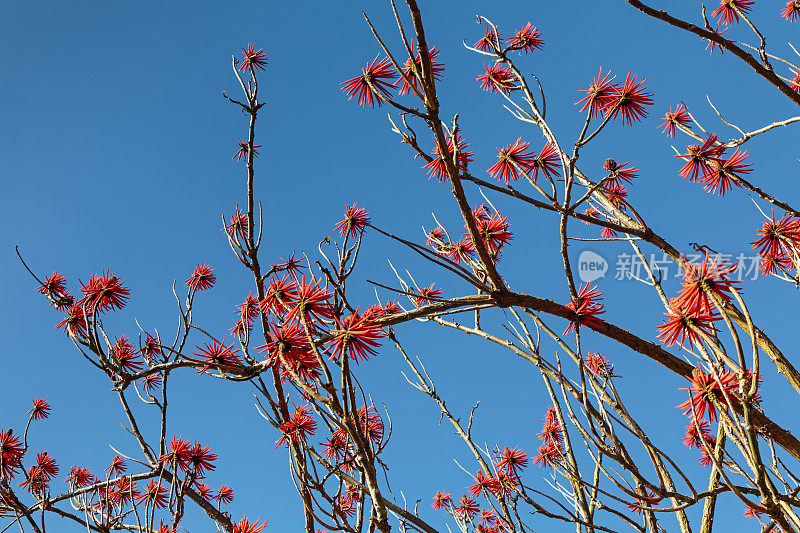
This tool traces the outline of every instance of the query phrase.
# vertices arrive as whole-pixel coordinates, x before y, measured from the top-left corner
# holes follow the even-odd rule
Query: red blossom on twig
[[[396,89],[398,74],[387,57],[378,62],[378,55],[372,62],[362,69],[362,75],[350,79],[340,83],[342,90],[346,92],[349,100],[357,96],[357,105],[373,107],[376,102],[380,108],[384,99],[390,98],[390,89]]]

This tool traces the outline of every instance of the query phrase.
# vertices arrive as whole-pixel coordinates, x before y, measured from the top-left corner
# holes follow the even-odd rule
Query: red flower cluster
[[[7,479],[13,478],[18,470],[22,468],[22,460],[25,450],[18,436],[13,433],[12,429],[0,430],[0,459],[2,459],[2,465],[0,468],[0,477]]]
[[[749,13],[754,3],[752,0],[720,0],[720,6],[712,12],[712,16],[717,18],[717,23],[720,24],[729,25],[740,22],[739,15]]]
[[[525,27],[518,31],[511,37],[507,39],[507,51],[517,51],[521,54],[526,54],[542,48],[543,44],[539,30],[531,25],[530,21]]]
[[[610,377],[613,371],[613,364],[598,353],[588,352],[584,362],[584,363],[593,373],[601,377],[606,378]]]
[[[493,93],[502,93],[507,94],[519,88],[516,84],[516,78],[512,72],[510,67],[499,63],[496,63],[490,66],[484,65],[485,73],[475,79],[481,83],[481,89]]]
[[[36,462],[27,472],[25,481],[19,484],[19,486],[25,488],[31,493],[41,494],[45,492],[49,483],[59,472],[59,467],[56,461],[45,451],[37,453]]]
[[[78,306],[85,307],[92,312],[103,312],[109,309],[113,310],[123,308],[130,294],[130,290],[122,285],[122,280],[115,275],[107,271],[100,275],[92,275],[87,286],[81,282],[81,291],[84,295],[82,299],[77,302]]]
[[[715,134],[710,136],[702,145],[687,145],[687,153],[675,156],[686,159],[686,164],[677,172],[684,178],[689,177],[690,181],[697,182],[705,185],[704,190],[719,194],[723,197],[733,186],[741,187],[738,175],[752,172],[752,165],[745,163],[747,152],[737,149],[729,157],[725,157],[725,144],[717,144],[718,138]]]
[[[695,369],[692,374],[690,387],[678,389],[691,392],[691,397],[675,407],[686,410],[684,414],[689,416],[692,420],[696,419],[699,421],[708,415],[708,421],[715,421],[717,417],[717,409],[727,410],[726,395],[734,406],[738,401],[737,394],[739,389],[738,385],[739,381],[737,375],[729,371],[719,374],[718,378],[700,369]]]
[[[797,269],[800,264],[800,219],[792,217],[786,213],[779,221],[775,221],[775,216],[773,211],[772,218],[765,221],[758,233],[760,237],[751,244],[752,249],[757,250],[762,259],[761,268],[762,272],[767,275],[787,269],[793,265]]]
[[[203,264],[198,264],[195,269],[191,277],[185,281],[185,285],[193,291],[201,291],[209,289],[212,287],[216,280],[216,276],[213,272],[213,268],[211,266]]]
[[[189,440],[174,437],[170,443],[170,450],[168,451],[159,458],[159,462],[166,468],[180,469],[185,472],[191,472],[198,478],[204,478],[206,471],[215,470],[214,462],[218,458],[217,454],[211,453],[211,449],[210,445],[202,445],[195,441],[193,445]]]
[[[340,83],[349,100],[357,96],[357,105],[374,107],[375,102],[380,106],[390,95],[390,89],[396,89],[398,75],[388,58],[384,58],[379,63],[377,55],[374,60],[362,69],[362,75],[350,79]]]
[[[518,138],[515,142],[498,149],[498,161],[486,171],[492,178],[496,178],[507,183],[512,179],[517,180],[522,172],[530,175],[535,182],[540,170],[549,178],[558,171],[561,161],[556,151],[549,142],[543,147],[538,156],[534,156],[533,152],[526,152],[530,147],[530,142]]]
[[[487,51],[492,50],[497,46],[499,49],[502,38],[502,32],[498,29],[493,29],[487,25],[485,32],[485,36],[474,43],[474,47],[482,51]]]
[[[405,63],[402,70],[405,77],[402,81],[401,86],[398,92],[402,95],[408,94],[412,89],[412,87],[417,87],[418,81],[415,71],[415,66],[417,71],[421,73],[422,67],[421,57],[418,52],[413,59],[408,58]],[[440,52],[434,47],[430,48],[429,53],[434,80],[441,80],[441,75],[444,71],[444,65],[436,61]],[[414,44],[412,40],[410,48],[414,49]]]
[[[447,147],[448,151],[447,156],[451,162],[454,160],[455,152],[457,146],[458,153],[457,157],[458,163],[456,170],[461,173],[466,173],[468,164],[474,160],[471,159],[475,152],[467,150],[469,143],[463,140],[457,133],[455,146],[452,137],[449,138]],[[442,182],[448,180],[448,172],[444,157],[440,152],[438,145],[435,144],[432,155],[432,160],[423,166],[422,168],[427,170],[428,176]]]
[[[276,444],[276,449],[282,445],[291,443],[306,442],[308,437],[314,435],[317,424],[311,414],[311,408],[307,406],[296,406],[294,411],[286,422],[278,425],[278,429],[282,432],[282,436],[278,440]]]
[[[51,410],[50,406],[46,399],[38,398],[35,400],[33,400],[33,407],[27,413],[30,417],[31,420],[38,420],[47,419]]]
[[[598,74],[587,89],[579,91],[586,93],[585,97],[578,101],[575,105],[584,104],[579,112],[584,112],[588,107],[590,119],[603,114],[606,118],[610,117],[615,121],[617,116],[621,115],[623,125],[639,121],[646,116],[645,106],[652,105],[652,94],[646,91],[643,85],[645,80],[637,81],[637,76],[629,72],[625,81],[622,85],[612,83],[615,77],[609,78],[610,72],[603,75],[602,67]]]
[[[781,13],[783,17],[791,22],[793,22],[800,19],[800,0],[789,0],[786,4]]]
[[[700,266],[684,261],[684,275],[678,296],[670,301],[670,307],[666,313],[667,321],[656,328],[661,332],[657,338],[669,348],[677,342],[682,346],[688,340],[690,347],[701,341],[703,335],[713,336],[716,331],[712,323],[720,319],[715,301],[717,299],[722,306],[732,299],[733,283],[739,283],[727,279],[727,275],[736,269],[736,265],[726,266],[726,261],[720,261],[716,258],[711,260],[707,251]]]
[[[543,425],[542,430],[537,436],[543,444],[537,449],[537,454],[534,458],[534,463],[542,467],[553,467],[560,462],[564,454],[563,441],[563,428],[558,419],[555,409],[551,407],[547,411],[543,419]]]
[[[359,209],[355,203],[351,205],[346,205],[344,217],[333,229],[341,232],[342,237],[348,236],[352,237],[359,233],[363,233],[364,229],[371,221],[369,214],[364,207]]]
[[[605,313],[603,304],[599,303],[602,298],[602,293],[595,287],[590,287],[590,283],[580,286],[577,296],[571,298],[571,301],[564,307],[573,312],[570,323],[563,334],[569,333],[573,328],[577,329],[582,325],[586,325],[592,328],[600,326],[598,315]]]
[[[267,54],[263,52],[263,48],[256,51],[254,43],[249,43],[247,48],[242,48],[244,59],[238,69],[240,72],[249,71],[254,74],[257,71],[266,69],[267,62],[266,58]]]
[[[690,128],[691,118],[687,110],[683,104],[676,104],[674,112],[671,107],[665,115],[663,123],[659,127],[663,128],[661,132],[665,133],[668,137],[674,137],[676,127]]]
[[[626,167],[629,163],[618,163],[614,160],[609,158],[605,162],[603,167],[609,174],[604,179],[606,184],[614,186],[621,186],[621,182],[625,182],[631,184],[633,180],[638,178],[638,169],[636,166]]]

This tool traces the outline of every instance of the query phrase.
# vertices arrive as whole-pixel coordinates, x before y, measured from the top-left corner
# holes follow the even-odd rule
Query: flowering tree
[[[55,516],[91,531],[177,531],[195,507],[224,532],[257,533],[267,521],[233,516],[225,509],[235,496],[228,484],[210,485],[218,457],[209,444],[175,435],[168,409],[170,376],[193,372],[200,388],[207,378],[239,382],[255,391],[257,414],[275,428],[275,452],[289,456],[289,476],[302,504],[304,531],[403,531],[525,532],[533,515],[578,531],[711,531],[722,499],[739,502],[756,529],[798,531],[800,441],[761,406],[763,366],[773,365],[791,389],[800,394],[800,373],[747,308],[748,285],[731,276],[738,266],[720,258],[708,244],[694,244],[701,260],[692,261],[651,224],[627,196],[640,174],[635,161],[605,160],[602,169],[580,164],[587,146],[600,144],[617,128],[635,128],[652,111],[653,97],[640,73],[599,72],[576,97],[582,120],[575,131],[558,135],[548,122],[544,85],[522,65],[544,45],[540,32],[530,22],[509,33],[482,16],[480,38],[463,46],[485,62],[475,81],[529,130],[531,141],[511,134],[488,169],[475,169],[475,155],[459,126],[459,114],[443,118],[437,91],[446,67],[426,33],[417,1],[406,0],[407,13],[389,0],[397,28],[396,47],[365,18],[382,52],[340,87],[357,107],[390,107],[391,130],[431,180],[451,189],[461,220],[457,226],[437,223],[419,240],[405,228],[380,227],[365,207],[352,203],[316,251],[280,257],[262,248],[263,218],[257,192],[258,120],[264,112],[258,81],[268,67],[266,51],[250,43],[232,62],[238,92],[222,96],[249,120],[234,158],[244,166],[244,202],[222,221],[222,232],[253,288],[237,307],[232,328],[199,326],[194,303],[217,282],[213,266],[199,263],[175,296],[179,327],[170,335],[139,325],[136,336],[110,331],[103,320],[124,309],[132,291],[120,276],[106,270],[72,286],[58,270],[46,276],[17,253],[46,300],[63,314],[56,326],[92,369],[104,374],[121,406],[125,428],[139,445],[135,456],[119,452],[102,473],[75,465],[59,480],[60,465],[36,440],[36,428],[52,411],[47,399],[36,398],[25,422],[0,430],[0,518],[5,527],[44,533]],[[533,448],[504,441],[503,435],[474,435],[475,408],[465,416],[450,409],[420,357],[408,350],[403,334],[429,325],[457,331],[496,345],[525,361],[540,374],[549,402],[540,408],[543,424],[530,432],[539,443]],[[716,197],[748,192],[765,219],[748,239],[761,258],[760,271],[778,281],[800,286],[800,212],[754,183],[754,168],[743,145],[800,120],[799,115],[748,130],[727,121],[716,107],[716,123],[701,123],[683,102],[668,109],[661,125],[666,137],[684,136],[687,146],[676,150],[677,173]],[[391,437],[391,406],[382,409],[359,377],[361,369],[392,350],[407,364],[406,380],[436,406],[471,456],[467,483],[405,500],[390,488],[391,465],[384,458]],[[712,52],[729,52],[795,105],[800,105],[800,67],[768,50],[765,37],[751,19],[754,1],[724,0],[696,25],[636,0],[626,0],[637,11],[704,40]],[[600,231],[591,240],[624,242],[643,262],[645,283],[665,310],[650,332],[637,332],[603,319],[606,303],[598,286],[581,278],[568,247],[587,229]],[[652,434],[653,422],[636,416],[619,382],[625,369],[594,347],[603,338],[650,360],[653,373],[676,374],[687,382],[670,400],[686,416],[684,446],[696,449],[700,464],[678,462]],[[520,238],[496,206],[505,201],[521,204],[555,224],[563,273],[564,298],[554,302],[512,285],[503,274],[503,252]],[[379,235],[430,264],[425,283],[394,267],[395,280],[366,281],[380,298],[372,303],[355,295],[353,276],[366,233]],[[681,287],[675,295],[645,258],[653,249],[665,253],[682,271]],[[793,23],[800,19],[800,1],[790,0],[778,15]],[[535,488],[533,478],[547,478],[550,491]],[[446,295],[438,285],[443,278],[457,289]],[[418,498],[431,498],[433,511],[420,507]],[[737,133],[728,140],[721,132],[724,125]]]

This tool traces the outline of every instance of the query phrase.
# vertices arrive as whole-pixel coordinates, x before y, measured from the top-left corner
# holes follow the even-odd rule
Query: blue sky
[[[7,303],[0,311],[5,348],[0,353],[0,427],[20,427],[33,397],[47,397],[55,409],[50,420],[34,429],[33,448],[50,450],[66,471],[73,463],[102,470],[114,454],[107,444],[134,455],[136,446],[117,425],[120,409],[105,380],[91,369],[55,327],[60,315],[47,307],[13,253],[15,243],[37,272],[64,271],[72,286],[107,268],[122,277],[133,292],[129,305],[106,323],[115,334],[135,335],[135,321],[168,333],[177,321],[171,283],[186,279],[197,262],[211,262],[219,277],[215,289],[197,299],[197,323],[222,334],[229,328],[234,306],[250,291],[249,281],[220,235],[220,217],[244,202],[242,166],[230,158],[246,134],[246,118],[222,98],[221,90],[237,93],[229,59],[250,41],[269,52],[270,67],[261,78],[261,96],[267,100],[258,124],[257,195],[265,210],[264,258],[270,262],[302,249],[311,254],[353,200],[369,208],[376,226],[421,240],[421,225],[432,226],[432,211],[444,223],[458,229],[458,212],[447,186],[428,180],[405,146],[389,131],[386,109],[363,110],[347,100],[338,87],[379,52],[360,13],[363,8],[393,47],[398,43],[388,6],[380,2],[179,2],[144,4],[0,3],[0,62],[5,70],[0,92],[0,180],[4,226],[0,259]],[[476,154],[472,169],[479,175],[494,162],[497,147],[522,136],[541,146],[541,134],[507,116],[498,98],[481,91],[475,81],[484,61],[461,46],[483,35],[474,14],[487,15],[508,33],[530,21],[541,30],[546,47],[520,63],[541,78],[548,96],[548,118],[557,134],[570,143],[583,121],[573,105],[601,65],[624,77],[629,69],[644,77],[655,101],[647,120],[632,127],[616,126],[585,150],[580,165],[597,172],[606,156],[638,165],[642,176],[629,195],[654,228],[684,252],[695,241],[727,253],[747,252],[761,218],[748,196],[737,190],[724,199],[707,196],[697,185],[681,181],[669,142],[656,129],[664,112],[681,100],[723,136],[733,136],[705,103],[707,93],[728,119],[750,129],[797,114],[795,107],[728,54],[709,56],[698,39],[646,18],[619,0],[599,2],[422,2],[429,42],[436,45],[447,68],[439,93],[444,117],[460,112],[460,129]],[[277,434],[258,417],[248,388],[186,374],[173,381],[171,433],[210,443],[221,456],[211,484],[229,483],[237,493],[231,514],[268,517],[272,531],[300,525],[299,506],[286,472],[286,453],[273,450]],[[536,370],[494,347],[415,323],[398,330],[410,351],[422,357],[451,408],[463,415],[481,399],[475,431],[490,444],[519,445],[534,454],[546,394]],[[438,419],[436,408],[403,380],[399,355],[389,347],[361,370],[377,404],[386,404],[392,415],[395,438],[386,453],[395,494],[426,503],[437,489],[457,492],[470,481],[452,459],[469,460],[464,447]],[[556,219],[501,198],[496,204],[511,220],[515,238],[500,267],[515,289],[562,301],[568,299],[556,247]],[[681,458],[695,461],[680,445],[679,379],[600,339],[588,336],[591,346],[615,361],[623,390],[635,411],[653,422],[649,429]],[[797,127],[770,133],[746,146],[757,169],[751,181],[790,200],[797,198]],[[786,283],[760,279],[743,287],[753,313],[779,346],[796,346],[797,295]],[[647,338],[655,338],[661,305],[647,287],[609,277],[598,282],[606,296],[607,318]],[[419,283],[438,282],[450,296],[466,289],[373,233],[366,236],[357,278],[394,282],[386,259],[412,271]],[[790,388],[768,367],[765,406],[775,421],[793,430]],[[758,7],[755,16],[780,54],[798,29],[779,19],[776,6]],[[575,254],[590,248],[612,261],[625,247],[618,243],[575,244]],[[700,9],[688,2],[677,14],[696,18]],[[371,304],[371,290],[364,282],[355,291]],[[529,472],[531,484],[543,489],[542,472]],[[734,28],[735,38],[750,39],[742,28]],[[480,194],[472,187],[469,199],[477,204]],[[419,125],[423,146],[432,147]],[[206,523],[191,516],[187,525]]]

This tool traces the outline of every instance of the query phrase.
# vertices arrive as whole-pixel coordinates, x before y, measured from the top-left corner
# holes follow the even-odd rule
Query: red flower
[[[541,432],[537,434],[538,438],[545,444],[553,444],[557,447],[561,447],[563,443],[563,430],[557,419],[544,424]]]
[[[699,421],[707,413],[710,421],[717,420],[717,408],[728,409],[723,390],[734,405],[738,400],[734,394],[738,391],[738,378],[733,372],[729,371],[719,374],[719,383],[712,374],[708,374],[699,369],[695,369],[690,380],[692,385],[688,388],[679,388],[691,393],[691,398],[680,404],[676,408],[687,410],[683,413],[689,415],[693,410],[695,418]]]
[[[365,208],[358,208],[355,203],[351,205],[346,205],[344,219],[337,223],[334,230],[341,232],[342,237],[349,236],[354,236],[358,233],[362,233],[366,226],[370,224],[371,220],[368,213]]]
[[[754,2],[751,0],[720,0],[720,6],[712,12],[712,16],[717,18],[717,22],[727,25],[731,25],[735,22],[739,23],[739,13],[744,14],[749,13]]]
[[[115,477],[125,472],[127,468],[126,460],[119,455],[115,455],[112,460],[111,465],[107,467],[105,471],[107,475],[111,477]]]
[[[679,295],[673,302],[675,306],[691,314],[714,314],[717,308],[710,296],[713,295],[725,302],[731,300],[732,283],[740,283],[740,281],[730,281],[725,277],[736,269],[736,265],[726,266],[726,261],[720,261],[717,257],[709,263],[709,255],[707,251],[702,263],[698,266],[686,261],[684,265],[684,277],[682,281],[683,288],[679,291]]]
[[[800,0],[789,0],[786,4],[782,11],[782,17],[792,22],[797,21],[800,16]]]
[[[491,475],[485,475],[482,470],[478,470],[474,477],[476,484],[471,486],[467,487],[468,491],[471,496],[480,496],[484,491],[491,493],[495,491],[497,482]]]
[[[691,118],[687,110],[683,104],[676,104],[674,112],[670,106],[669,111],[665,114],[664,121],[659,127],[663,128],[661,132],[665,133],[668,137],[674,137],[676,126],[681,126],[686,128],[690,128]]]
[[[504,450],[496,458],[501,460],[494,465],[499,469],[505,470],[509,473],[515,475],[519,474],[518,470],[526,467],[528,463],[528,459],[526,453],[522,450],[518,448],[509,449],[508,447],[504,447]]]
[[[724,153],[726,147],[722,144],[717,144],[718,135],[712,133],[702,145],[691,145],[687,146],[687,153],[674,156],[689,159],[682,168],[678,171],[679,175],[685,178],[689,177],[690,181],[698,181],[698,177],[702,170],[702,177],[712,172],[711,161],[719,161],[719,157]]]
[[[47,419],[51,410],[50,406],[46,399],[38,398],[35,400],[33,400],[33,407],[26,413],[30,416],[31,420]]]
[[[707,421],[698,419],[696,425],[694,421],[687,425],[685,437],[682,443],[689,448],[697,447],[702,449],[702,444],[709,435],[708,430],[709,423]]]
[[[130,290],[122,285],[122,280],[115,275],[107,271],[100,275],[94,275],[90,278],[89,285],[84,285],[81,281],[81,290],[84,294],[83,298],[78,302],[81,306],[85,305],[93,311],[102,312],[108,309],[121,309],[125,304],[130,294]]]
[[[123,336],[116,339],[116,342],[109,351],[109,355],[120,368],[125,371],[131,373],[138,372],[142,367],[142,362],[135,360],[138,354],[133,345],[130,343],[128,338]]]
[[[508,50],[517,50],[521,54],[531,52],[537,49],[541,49],[543,45],[539,30],[532,26],[530,22],[522,29],[517,31],[514,36],[507,39]]]
[[[715,193],[719,192],[720,196],[724,197],[734,184],[737,188],[741,186],[737,175],[749,173],[753,170],[752,165],[743,162],[747,157],[747,152],[737,149],[726,161],[722,162],[721,160],[713,159],[709,162],[710,171],[702,177],[701,183],[705,184],[704,190]]]
[[[234,495],[233,489],[227,485],[223,484],[218,490],[216,494],[212,498],[221,503],[229,504],[233,501]]]
[[[496,47],[500,48],[500,43],[502,40],[502,32],[498,29],[493,29],[487,25],[485,31],[486,35],[474,43],[474,47],[482,51],[492,50]]]
[[[448,173],[444,158],[440,153],[438,145],[434,145],[432,160],[421,168],[427,169],[429,177],[434,178],[441,182],[448,180]],[[474,152],[466,150],[470,144],[463,140],[459,134],[456,135],[458,154],[458,166],[457,171],[463,173],[467,171],[468,163],[473,161],[471,158]],[[448,139],[448,159],[452,162],[455,149],[453,143],[453,138]]]
[[[565,307],[574,313],[569,324],[564,333],[565,334],[569,333],[573,328],[578,328],[584,324],[590,327],[595,327],[599,326],[599,320],[596,316],[605,312],[603,304],[599,303],[602,298],[601,292],[595,287],[590,287],[590,283],[587,283],[579,287],[578,295],[571,298],[571,300]]]
[[[417,53],[413,60],[410,58],[406,60],[402,70],[408,80],[401,78],[401,86],[399,90],[399,95],[404,95],[410,92],[412,87],[417,87],[417,77],[414,71],[414,64],[416,68],[421,74],[422,68],[420,53]],[[444,70],[444,64],[435,61],[439,55],[439,51],[435,47],[429,48],[429,53],[434,80],[441,80],[441,74]],[[412,40],[410,48],[414,49],[414,44]]]
[[[607,184],[621,185],[621,180],[630,184],[639,177],[637,173],[639,169],[635,166],[625,167],[629,162],[619,164],[614,160],[609,158],[605,162],[603,168],[610,173],[605,179]]]
[[[494,511],[482,509],[480,513],[481,517],[480,524],[497,524],[498,519]]]
[[[162,379],[159,374],[155,373],[153,374],[149,374],[144,377],[142,385],[147,392],[152,394],[162,383]]]
[[[233,155],[232,159],[236,158],[237,162],[244,158],[247,163],[247,156],[250,150],[249,141],[238,141],[237,144],[239,146],[239,150]],[[253,145],[253,156],[258,156],[259,155],[256,149],[261,147],[263,145]]]
[[[294,379],[292,372],[308,385],[315,387],[314,380],[322,368],[316,355],[310,351],[310,345],[307,337],[301,325],[295,322],[289,323],[284,322],[279,328],[274,322],[270,324],[272,341],[256,349],[267,349],[271,355],[271,364],[276,365],[280,370],[280,378],[284,381],[290,378]],[[288,367],[284,366],[280,356],[281,352]]]
[[[339,361],[345,354],[349,354],[350,358],[356,361],[362,360],[366,361],[371,356],[377,355],[377,349],[381,345],[378,341],[383,335],[379,326],[366,317],[360,317],[357,312],[350,315],[341,321],[337,317],[336,321],[338,328],[330,330],[334,338],[330,341],[333,349],[333,357]]]
[[[213,462],[218,458],[217,454],[211,453],[211,446],[209,445],[202,446],[197,442],[195,441],[187,456],[187,465],[195,472],[198,477],[204,477],[207,470],[210,471],[215,469]]]
[[[45,451],[37,453],[36,464],[34,468],[36,468],[45,482],[48,482],[59,473],[59,467],[56,461]]]
[[[459,505],[453,509],[456,517],[466,521],[472,518],[479,512],[480,508],[474,499],[470,498],[465,495],[463,495],[459,501]]]
[[[205,348],[201,349],[199,346],[195,346],[200,352],[193,352],[194,355],[205,359],[205,364],[198,373],[202,374],[211,367],[216,368],[220,366],[226,367],[239,366],[240,362],[237,355],[238,350],[232,350],[233,344],[227,348],[223,343],[213,339],[211,343],[206,343]]]
[[[94,483],[94,477],[90,469],[77,467],[73,466],[70,471],[70,475],[66,478],[66,482],[74,485],[74,487],[83,487]]]
[[[791,89],[798,93],[800,93],[800,73],[795,73],[790,83],[790,85]]]
[[[377,444],[381,442],[383,438],[384,425],[382,420],[373,406],[366,407],[362,406],[356,410],[356,415],[358,427],[362,434],[369,440]]]
[[[613,364],[598,353],[588,352],[585,361],[585,365],[594,373],[602,377],[609,377],[613,370]]]
[[[144,502],[150,505],[154,509],[162,509],[166,508],[168,501],[168,492],[166,487],[161,486],[160,482],[152,479],[145,488],[145,492],[135,497],[138,505]]]
[[[161,347],[157,338],[153,337],[149,334],[147,334],[143,347],[141,348],[141,352],[146,356],[151,357],[162,353]]]
[[[471,258],[476,253],[476,249],[472,240],[468,235],[460,237],[461,239],[455,243],[451,243],[446,249],[446,254],[458,263],[464,262]]]
[[[216,277],[211,266],[203,264],[198,264],[195,269],[191,277],[185,281],[185,285],[193,291],[210,289],[216,281]]]
[[[792,218],[789,214],[785,214],[777,223],[773,211],[771,220],[767,219],[763,224],[762,228],[757,232],[760,236],[757,240],[751,243],[751,249],[758,249],[759,254],[765,258],[769,257],[774,258],[779,261],[782,257],[794,254],[800,247],[800,219]]]
[[[212,495],[213,489],[211,486],[201,483],[197,482],[195,485],[195,489],[200,497],[204,500],[209,501],[212,499]]]
[[[437,246],[443,244],[446,238],[444,230],[438,226],[428,231],[427,236],[426,245],[431,246]]]
[[[233,236],[237,235],[243,239],[247,237],[248,223],[248,215],[242,213],[240,209],[237,206],[233,215],[231,216],[229,224],[223,229],[228,235]]]
[[[37,290],[41,294],[46,295],[55,300],[55,305],[60,309],[73,304],[73,299],[66,288],[66,280],[63,274],[54,271],[46,278],[44,283],[39,286]]]
[[[332,319],[334,314],[334,310],[328,302],[332,295],[320,286],[318,281],[313,278],[307,284],[304,275],[297,291],[296,302],[285,317],[286,321],[290,321],[302,317],[309,319],[317,318]]]
[[[273,266],[276,270],[283,271],[287,271],[296,275],[296,274],[300,273],[300,270],[306,267],[302,264],[301,260],[294,257],[295,253],[291,253],[286,259],[281,258],[282,262]]]
[[[487,171],[492,178],[497,178],[508,183],[510,179],[518,179],[519,175],[519,170],[526,172],[530,169],[535,159],[532,153],[525,152],[530,146],[530,142],[523,141],[519,137],[515,142],[498,149],[498,162],[491,166]]]
[[[438,511],[443,506],[447,507],[452,505],[451,493],[444,493],[438,490],[433,498],[434,502],[430,506]]]
[[[533,463],[542,467],[553,467],[559,463],[563,455],[563,452],[559,446],[554,442],[550,442],[541,446],[537,449],[537,454],[533,459]]]
[[[159,458],[160,463],[166,467],[178,467],[185,471],[188,467],[188,463],[191,450],[191,443],[181,437],[176,438],[174,436],[170,444],[170,450]]]
[[[590,109],[589,114],[590,118],[594,118],[599,115],[607,108],[607,105],[615,100],[619,87],[612,83],[615,76],[609,79],[610,73],[603,75],[601,66],[599,73],[590,85],[588,89],[579,91],[588,94],[583,98],[574,104],[577,105],[583,103],[583,107],[578,111],[582,113],[588,108]]]
[[[74,303],[70,308],[66,310],[66,314],[63,320],[56,325],[56,329],[59,329],[63,326],[67,335],[82,337],[86,335],[88,322],[83,308],[78,303]]]
[[[309,436],[313,436],[315,432],[317,424],[312,417],[310,408],[306,406],[296,406],[294,411],[286,422],[278,425],[278,429],[282,432],[282,436],[277,442],[276,448],[280,447],[282,444],[292,442],[296,443],[301,441],[305,442]]]
[[[515,86],[516,81],[510,67],[495,62],[491,67],[484,65],[485,69],[485,73],[477,77],[475,80],[481,82],[481,88],[486,91],[493,93],[497,93],[501,92],[507,94],[519,87]]]
[[[19,437],[13,433],[12,429],[0,430],[0,459],[2,459],[0,466],[0,477],[8,479],[13,478],[17,470],[22,468],[22,458],[25,452],[23,446],[20,442]]]
[[[434,288],[435,284],[433,282],[430,286],[419,289],[420,296],[414,298],[415,305],[419,306],[423,305],[427,302],[432,302],[438,300],[438,296],[442,295],[442,290],[440,289]]]
[[[507,217],[501,217],[498,213],[486,218],[474,212],[477,231],[479,236],[490,253],[497,257],[501,248],[509,242],[513,237],[513,233],[509,231],[510,225],[507,220]]]
[[[619,114],[622,114],[622,121],[623,127],[626,123],[631,124],[639,121],[646,116],[647,113],[644,106],[653,104],[652,93],[646,92],[643,87],[644,79],[637,83],[637,77],[629,72],[623,85],[614,87],[606,101],[603,109],[604,113],[612,115],[614,122]]]
[[[260,518],[251,524],[245,515],[238,524],[236,523],[233,524],[233,533],[258,533],[264,529],[267,525],[266,521],[261,525],[259,527]]]
[[[280,314],[297,299],[298,295],[297,286],[294,280],[289,279],[288,275],[281,278],[274,277],[270,279],[269,287],[266,290],[264,298],[260,303],[261,312],[266,315],[271,310]]]
[[[253,73],[260,70],[264,70],[267,64],[267,60],[266,59],[267,55],[262,48],[257,51],[256,52],[254,43],[249,43],[247,48],[242,49],[244,59],[238,69],[241,72],[249,70]]]
[[[785,254],[774,256],[768,254],[762,256],[761,264],[759,268],[765,275],[769,275],[787,270],[792,266],[792,260]]]
[[[358,94],[357,105],[362,106],[366,105],[373,107],[376,101],[379,107],[390,95],[389,89],[396,89],[398,75],[387,57],[378,62],[378,55],[372,62],[362,69],[362,75],[352,78],[341,83],[342,89],[348,94],[348,101]]]
[[[679,343],[682,348],[684,343],[687,339],[691,348],[701,340],[700,332],[712,337],[716,330],[712,322],[720,318],[707,313],[693,313],[674,306],[674,301],[673,306],[664,314],[668,317],[666,322],[656,327],[660,332],[657,338],[663,344],[667,347],[671,347],[680,339]]]
[[[561,165],[561,159],[555,148],[548,141],[542,149],[537,157],[531,162],[530,169],[532,173],[531,177],[535,182],[537,179],[539,170],[547,177],[551,177],[557,173],[558,169]]]

